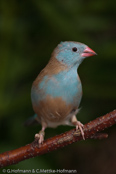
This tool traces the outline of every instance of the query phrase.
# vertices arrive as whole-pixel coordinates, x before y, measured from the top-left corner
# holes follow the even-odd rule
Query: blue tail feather
[[[38,121],[36,120],[37,114],[35,114],[35,115],[31,117],[24,122],[24,126],[28,126],[38,124]]]

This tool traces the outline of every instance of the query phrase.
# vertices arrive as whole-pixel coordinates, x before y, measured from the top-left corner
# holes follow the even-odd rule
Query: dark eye
[[[73,52],[76,52],[77,50],[76,46],[75,48],[74,46],[72,49]]]

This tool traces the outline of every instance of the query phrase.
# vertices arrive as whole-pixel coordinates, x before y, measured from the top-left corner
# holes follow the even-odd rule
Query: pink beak
[[[97,55],[91,48],[87,47],[86,47],[84,51],[81,55],[81,57],[88,57],[92,56]]]

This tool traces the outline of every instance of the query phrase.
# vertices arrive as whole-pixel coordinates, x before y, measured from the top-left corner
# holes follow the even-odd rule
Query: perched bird
[[[39,133],[35,134],[35,138],[38,138],[38,143],[41,144],[43,143],[44,139],[45,132],[44,132],[47,127],[51,127],[54,128],[60,125],[75,125],[76,129],[80,129],[83,138],[84,140],[83,124],[79,121],[77,120],[76,115],[77,114],[79,110],[79,106],[82,96],[82,87],[80,79],[77,73],[77,70],[82,61],[87,57],[91,56],[96,55],[96,53],[86,45],[78,42],[68,41],[64,41],[66,42],[61,42],[54,50],[48,63],[44,69],[42,70],[33,83],[31,91],[31,96],[33,108],[35,113],[36,113],[34,117],[28,120],[26,124],[29,125],[35,121],[35,120],[42,125],[42,129]]]

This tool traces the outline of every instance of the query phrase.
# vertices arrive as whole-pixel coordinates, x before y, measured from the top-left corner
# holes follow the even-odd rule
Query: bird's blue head
[[[54,51],[56,59],[63,64],[64,64],[69,67],[72,67],[76,65],[78,67],[84,58],[91,56],[96,55],[96,53],[86,45],[82,43],[70,41],[64,41],[66,42],[61,42],[56,48]]]

